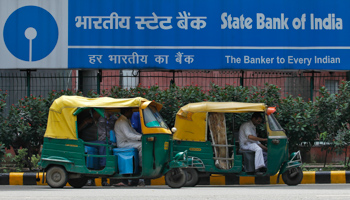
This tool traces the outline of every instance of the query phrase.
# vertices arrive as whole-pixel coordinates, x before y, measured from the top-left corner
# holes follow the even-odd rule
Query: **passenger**
[[[105,113],[105,117],[100,117],[97,125],[98,127],[98,139],[99,141],[103,141],[107,142],[110,141],[110,134],[109,136],[110,130],[114,130],[114,126],[117,119],[113,112],[106,111]]]
[[[114,129],[114,124],[117,119],[111,112],[105,112],[105,117],[100,116],[96,111],[92,109],[90,112],[91,114],[92,112],[91,117],[85,119],[81,125],[79,126],[79,130],[81,133],[81,138],[85,141],[93,143],[102,144],[107,144],[109,141],[110,136],[109,135],[109,131]],[[105,146],[101,146],[87,145],[97,148],[99,155],[106,155],[106,148]],[[104,158],[99,158],[99,163],[100,169],[103,169],[106,165],[106,157],[102,157]],[[102,186],[109,186],[109,185],[106,178],[102,178]],[[88,181],[88,185],[94,185],[94,181],[93,179],[89,179]]]
[[[122,114],[116,122],[114,128],[116,136],[117,142],[117,146],[121,148],[137,148],[139,153],[139,162],[140,168],[142,165],[142,134],[137,132],[132,126],[130,120],[133,115],[133,112],[131,108],[125,108],[121,109],[121,114]],[[124,181],[119,183],[113,186],[120,186],[133,185],[132,181],[130,181],[130,179],[128,184],[125,179]],[[138,184],[140,185],[138,186],[145,186],[145,184],[144,179],[140,179]]]
[[[101,143],[97,141],[98,139],[98,128],[97,124],[100,117],[100,115],[93,109],[92,109],[88,112],[90,112],[90,116],[84,119],[82,123],[80,124],[78,128],[79,138],[87,142],[96,143]],[[106,149],[100,146],[92,146],[96,148],[97,148],[100,155],[103,153],[106,154]],[[86,185],[91,186],[95,186],[95,182],[94,179],[88,179],[88,181]],[[99,159],[99,163],[101,167],[101,165],[102,159]],[[88,145],[86,146],[90,146],[92,145]]]
[[[137,148],[139,152],[139,161],[141,167],[142,165],[142,144],[141,137],[142,139],[142,134],[138,133],[131,125],[130,118],[131,118],[133,113],[131,108],[123,108],[125,109],[121,109],[121,114],[122,114],[116,122],[114,128],[116,136],[117,142],[117,146],[120,148]]]
[[[90,112],[90,116],[84,119],[82,123],[81,122],[78,128],[79,138],[87,142],[95,141],[98,139],[98,135],[97,128],[98,130],[97,123],[98,122],[100,115],[93,109],[88,112]]]
[[[114,129],[114,125],[117,118],[112,112],[105,111],[105,117],[100,117],[97,124],[98,130],[98,141],[94,141],[97,143],[101,143],[106,144],[110,141],[110,136],[109,133],[111,132],[109,131]],[[101,167],[105,167],[106,165],[106,159],[105,157],[103,158],[99,158],[99,162]],[[106,147],[100,145],[99,150],[102,149],[99,152],[100,155],[106,155]],[[102,178],[102,186],[109,186],[109,183],[108,183],[106,178]]]
[[[257,137],[256,130],[256,126],[262,123],[263,119],[260,113],[253,113],[253,114],[250,121],[244,123],[240,126],[239,133],[239,140],[240,148],[243,150],[250,150],[255,152],[255,168],[256,172],[266,172],[267,151],[267,147],[261,144],[260,142],[264,142],[268,139],[264,138]],[[262,151],[264,150],[265,152]]]

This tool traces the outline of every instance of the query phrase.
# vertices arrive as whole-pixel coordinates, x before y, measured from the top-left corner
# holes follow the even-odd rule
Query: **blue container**
[[[99,158],[97,157],[93,157],[87,156],[86,159],[86,165],[88,169],[95,169],[95,170],[99,169]],[[98,155],[98,151],[97,148],[89,146],[85,146],[85,153],[91,155]]]
[[[115,133],[113,130],[110,130],[110,134],[109,132],[110,136],[110,141],[113,143],[117,143]]]
[[[139,160],[138,155],[138,150],[135,148],[114,148],[113,151],[113,155],[115,155],[116,156],[118,160],[118,164],[119,174],[130,174],[137,173],[138,171]]]

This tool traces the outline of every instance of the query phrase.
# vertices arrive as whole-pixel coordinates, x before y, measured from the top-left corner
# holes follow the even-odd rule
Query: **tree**
[[[316,110],[312,101],[306,102],[300,97],[294,98],[290,95],[280,100],[279,104],[277,104],[277,110],[275,115],[279,122],[286,132],[289,140],[289,149],[293,152],[299,150],[302,145],[308,151],[312,147],[317,136],[316,125],[316,120],[315,122],[316,114]]]
[[[5,91],[4,93],[0,88],[0,119],[3,123],[5,121],[4,118],[4,114],[3,112],[6,105],[7,92]],[[5,145],[3,144],[4,138],[3,139],[4,135],[5,134],[1,134],[2,133],[4,133],[3,127],[5,126],[0,126],[0,127],[0,164],[3,159],[3,157],[5,154]]]
[[[322,148],[322,150],[326,150],[326,154],[324,164],[326,163],[328,153],[333,151],[340,155],[345,152],[345,157],[344,164],[349,163],[349,160],[347,160],[347,147],[350,143],[349,117],[350,111],[350,87],[349,82],[343,81],[339,86],[339,91],[335,94],[330,94],[325,87],[320,87],[320,96],[316,98],[316,102],[315,105],[317,109],[317,127],[320,134],[320,138],[325,144]]]
[[[40,146],[43,142],[43,136],[45,132],[47,121],[48,112],[48,108],[42,97],[30,96],[31,97],[26,97],[19,100],[17,105],[12,105],[10,111],[3,124],[3,130],[1,134],[2,141],[6,148],[10,148],[12,145],[17,155],[20,148],[24,148],[28,149],[28,156],[26,159],[27,167],[31,168],[31,163],[29,158],[34,154],[36,154],[40,151]]]

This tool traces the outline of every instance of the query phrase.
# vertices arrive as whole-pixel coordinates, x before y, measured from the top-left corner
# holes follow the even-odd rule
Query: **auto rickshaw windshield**
[[[146,127],[152,128],[155,127],[161,127],[167,129],[168,129],[168,127],[164,121],[162,117],[155,107],[151,106],[149,106],[143,110],[143,114]]]
[[[283,131],[283,129],[280,125],[276,119],[273,114],[269,114],[271,115],[268,115],[268,120],[269,126],[272,131]]]

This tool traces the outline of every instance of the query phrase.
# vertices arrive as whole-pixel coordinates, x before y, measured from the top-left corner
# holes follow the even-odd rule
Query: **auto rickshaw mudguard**
[[[280,173],[283,174],[287,169],[295,167],[300,167],[302,165],[302,161],[300,153],[300,151],[296,152],[294,152],[291,154],[288,162],[284,162],[280,169]]]
[[[163,172],[164,175],[166,173],[172,169],[177,168],[186,168],[188,167],[189,159],[187,155],[187,150],[183,152],[178,152],[174,157],[172,161],[169,162],[169,163]]]
[[[279,176],[284,173],[290,168],[299,167],[302,165],[302,161],[300,153],[300,151],[296,152],[293,152],[290,156],[289,161],[283,163],[279,171],[277,178],[277,184],[279,181]]]
[[[285,162],[281,167],[280,172],[280,174],[282,174],[287,171],[288,168],[295,167],[299,167],[303,164],[302,163],[297,161],[293,162],[290,163],[290,160],[289,162]],[[289,163],[293,166],[287,168],[288,164]]]
[[[175,168],[184,168],[188,167],[186,163],[185,162],[181,161],[172,161],[169,163],[169,167],[170,169]]]

